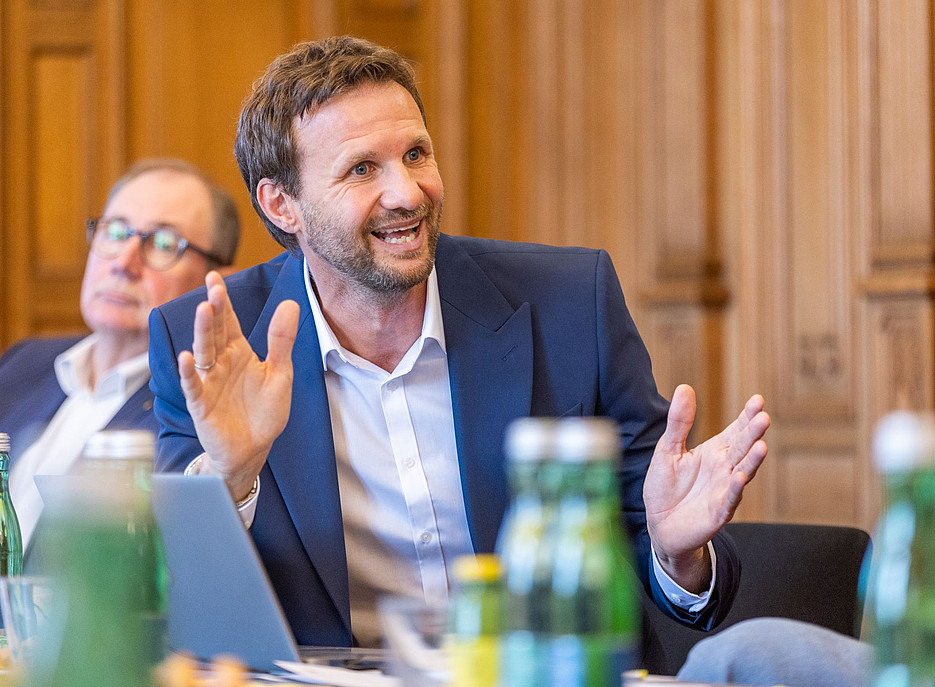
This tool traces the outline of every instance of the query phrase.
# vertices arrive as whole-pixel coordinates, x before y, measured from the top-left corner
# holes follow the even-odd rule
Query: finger
[[[748,482],[753,479],[766,457],[768,452],[768,447],[766,442],[761,439],[754,443],[750,450],[738,464],[733,472],[741,472],[746,475],[746,481]]]
[[[197,370],[194,365],[195,361],[194,357],[191,352],[184,351],[178,355],[178,366],[179,370],[181,387],[187,404],[195,403],[201,396],[203,389],[202,382]]]
[[[666,429],[657,444],[656,451],[662,451],[667,454],[674,454],[681,455],[685,450],[686,442],[694,421],[696,410],[696,400],[694,390],[690,385],[678,385],[675,391],[668,411]]]
[[[208,299],[214,310],[215,316],[213,320],[214,339],[216,346],[216,353],[220,353],[221,349],[226,346],[227,342],[226,320],[227,316],[227,309],[231,307],[224,282],[219,273],[211,270],[206,277],[206,284],[208,292]]]
[[[744,407],[736,419],[721,431],[719,437],[724,444],[730,444],[736,434],[744,431],[754,417],[761,411],[765,405],[765,400],[761,395],[757,394],[748,399]]]
[[[192,346],[193,364],[203,369],[195,369],[200,374],[206,373],[207,369],[217,361],[214,327],[214,308],[210,302],[205,301],[198,304],[195,315],[193,341]]]
[[[745,405],[743,410],[738,418],[738,422],[741,428],[746,428],[754,419],[757,415],[763,411],[765,404],[764,398],[761,395],[757,394],[750,397]]]
[[[728,459],[732,466],[737,466],[749,453],[756,442],[760,441],[769,427],[771,420],[767,413],[760,411],[754,416],[742,430],[727,438],[729,446]]]
[[[216,318],[216,340],[219,348],[225,347],[242,335],[238,320],[229,297],[226,285],[218,272],[210,272],[205,282],[209,285],[209,299],[215,308]]]
[[[732,474],[728,489],[725,507],[727,512],[725,522],[729,521],[732,518],[735,511],[742,499],[744,489],[750,478],[742,472],[737,471]]]
[[[297,303],[291,300],[285,300],[278,305],[271,319],[268,331],[268,354],[266,360],[272,371],[291,374],[292,368],[292,360],[291,355],[297,332],[300,309]]]

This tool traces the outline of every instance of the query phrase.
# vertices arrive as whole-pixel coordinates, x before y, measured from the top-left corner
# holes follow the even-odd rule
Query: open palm
[[[279,305],[271,320],[268,332],[268,354],[265,361],[260,361],[243,335],[222,279],[213,271],[207,276],[208,300],[200,304],[196,310],[192,351],[179,354],[179,366],[182,390],[200,442],[208,456],[212,470],[223,476],[233,495],[237,498],[247,493],[265,461],[273,442],[283,430],[289,417],[293,376],[291,354],[296,335],[299,307],[294,301],[285,301]]]
[[[770,423],[769,416],[763,411],[764,401],[759,394],[751,397],[736,420],[718,434],[691,450],[686,448],[686,440],[693,423],[696,409],[695,394],[689,385],[681,385],[675,391],[668,415],[666,430],[657,444],[646,478],[643,489],[649,533],[659,557],[677,558],[687,556],[704,546],[732,516],[741,499],[744,487],[752,479],[767,454],[766,444],[762,439]]]

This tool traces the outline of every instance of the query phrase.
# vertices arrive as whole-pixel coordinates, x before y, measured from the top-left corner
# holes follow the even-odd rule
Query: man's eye
[[[422,153],[421,149],[417,148],[413,148],[407,152],[405,156],[407,161],[411,162],[415,162],[422,158]]]
[[[366,163],[360,163],[351,168],[351,174],[356,175],[366,175],[369,170],[369,165]]]
[[[129,238],[129,228],[123,222],[117,221],[111,221],[106,226],[106,235],[108,240],[117,241],[123,241]]]
[[[178,239],[174,233],[170,231],[163,230],[161,231],[156,231],[152,238],[153,246],[156,250],[163,251],[170,253],[175,253],[178,248]]]

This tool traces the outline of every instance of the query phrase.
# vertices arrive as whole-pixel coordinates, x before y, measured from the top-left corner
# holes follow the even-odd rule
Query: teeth
[[[415,237],[414,233],[409,233],[402,237],[393,237],[387,236],[383,238],[384,242],[392,244],[401,244],[408,243],[413,241]]]
[[[412,242],[415,237],[416,231],[421,220],[411,226],[394,229],[378,229],[371,233],[378,236],[383,241],[390,244],[403,244]],[[407,232],[401,236],[391,236],[391,234],[401,234]]]

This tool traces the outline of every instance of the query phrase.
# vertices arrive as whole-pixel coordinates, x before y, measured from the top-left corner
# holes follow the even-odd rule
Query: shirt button
[[[405,467],[410,469],[414,467],[415,465],[415,459],[411,457],[409,457],[404,460],[404,463],[403,463]]]
[[[391,393],[396,391],[398,389],[399,383],[395,380],[391,381],[387,383],[387,388]]]
[[[428,544],[432,539],[432,535],[429,531],[424,531],[420,536],[420,541],[425,544]]]

